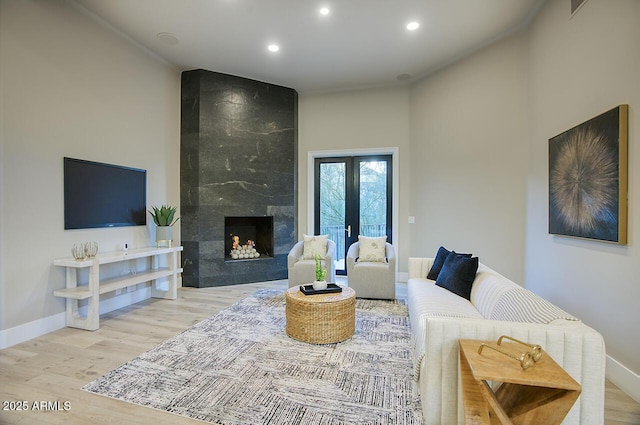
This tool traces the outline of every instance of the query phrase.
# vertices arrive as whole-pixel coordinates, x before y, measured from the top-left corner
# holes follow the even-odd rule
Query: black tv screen
[[[64,157],[64,207],[65,229],[74,229],[146,225],[146,170]]]

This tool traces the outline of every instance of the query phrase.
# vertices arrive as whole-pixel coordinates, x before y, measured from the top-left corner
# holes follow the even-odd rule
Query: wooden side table
[[[527,369],[522,369],[519,362],[491,349],[484,348],[481,355],[477,352],[482,342],[517,355],[528,347],[504,341],[499,347],[494,341],[460,340],[460,367],[465,418],[465,424],[501,424],[528,425],[539,424],[552,425],[561,423],[581,393],[581,386],[570,376],[544,351],[539,361]],[[486,381],[497,381],[502,383],[494,392]]]

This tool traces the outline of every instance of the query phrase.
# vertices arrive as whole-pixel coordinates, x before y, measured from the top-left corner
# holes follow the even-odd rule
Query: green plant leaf
[[[179,217],[174,219],[177,207],[167,205],[163,205],[159,208],[153,205],[152,210],[154,211],[149,210],[149,212],[157,226],[171,226],[181,218]]]
[[[318,254],[314,255],[315,265],[315,275],[316,281],[324,281],[326,276],[327,270],[322,268],[321,262],[321,258]]]

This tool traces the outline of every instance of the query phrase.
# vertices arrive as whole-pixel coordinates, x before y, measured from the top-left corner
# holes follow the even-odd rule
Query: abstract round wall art
[[[621,105],[548,140],[549,142],[549,233],[626,244],[627,222],[627,139],[628,105]]]

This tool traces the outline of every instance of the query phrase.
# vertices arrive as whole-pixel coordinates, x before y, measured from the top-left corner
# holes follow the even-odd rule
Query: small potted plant
[[[327,289],[327,283],[325,279],[327,272],[327,270],[322,268],[320,256],[316,254],[314,257],[315,263],[315,280],[313,283],[313,289],[318,290]]]
[[[165,243],[171,246],[172,240],[172,233],[173,229],[172,226],[181,218],[179,217],[175,218],[175,214],[177,210],[177,207],[167,205],[163,205],[160,207],[153,207],[149,212],[153,219],[153,220],[157,227],[156,232],[156,243],[159,247],[161,243]]]

